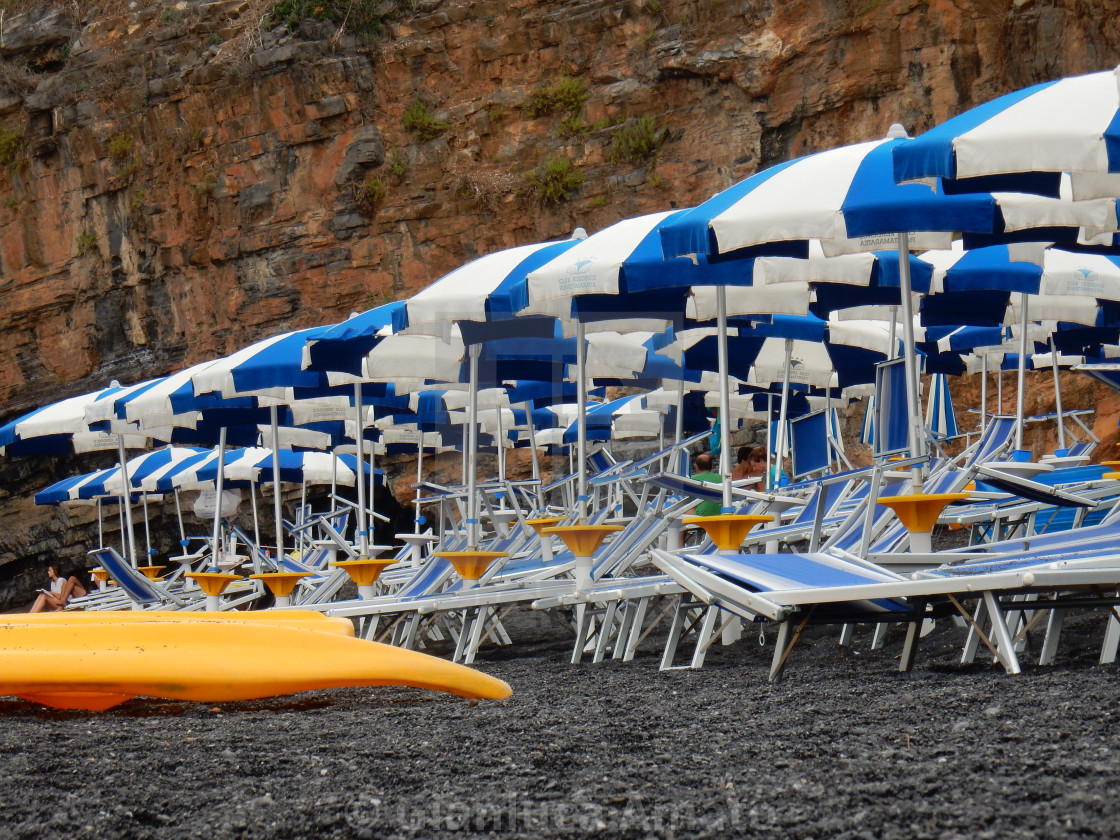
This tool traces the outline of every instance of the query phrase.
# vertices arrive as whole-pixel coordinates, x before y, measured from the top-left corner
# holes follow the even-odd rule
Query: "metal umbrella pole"
[[[716,288],[720,409],[723,414],[720,424],[720,474],[722,478],[722,513],[732,513],[732,482],[731,478],[729,413],[730,397],[727,326],[726,286],[720,285]]]
[[[361,386],[356,383],[354,387],[355,418],[356,422],[357,462],[356,482],[357,494],[357,529],[359,537],[359,559],[368,559],[368,540],[365,489],[363,478],[364,472],[364,437],[363,426],[364,422],[362,401]]]
[[[779,409],[779,416],[777,438],[776,456],[775,485],[779,484],[784,467],[785,451],[787,447],[786,432],[788,416],[788,408],[793,340],[786,338],[785,343],[785,361],[783,375],[782,391]]]
[[[908,419],[908,441],[911,457],[925,457],[924,424],[918,396],[918,376],[913,323],[912,289],[909,258],[908,233],[899,233],[898,249],[899,261],[900,290],[903,325],[904,363]],[[925,481],[926,465],[922,463],[915,466],[911,471],[912,483],[917,489]]]
[[[532,477],[535,483],[538,510],[544,511],[545,505],[540,481],[541,477],[539,454],[537,449],[535,427],[532,416],[533,405],[531,400],[523,402],[526,415],[526,423],[530,446]]]
[[[1018,451],[1022,451],[1023,447],[1025,364],[1027,337],[1028,307],[1028,299],[1025,293],[1022,297],[1021,308],[1019,354],[1017,373],[1016,418],[1015,448]]]
[[[576,366],[577,388],[577,479],[578,493],[577,498],[578,524],[586,524],[588,511],[587,478],[587,456],[586,413],[587,393],[585,375],[586,362],[585,325],[581,320],[576,322]]]
[[[476,453],[478,446],[477,414],[478,410],[478,366],[481,349],[481,344],[473,344],[468,347],[469,367],[468,434],[466,452]],[[467,465],[465,460],[467,491],[467,517],[466,528],[468,547],[470,551],[478,550],[479,506],[477,495],[477,478],[475,469],[466,469]]]
[[[221,426],[219,433],[217,472],[215,482],[215,506],[211,546],[212,554],[212,566],[215,570],[219,569],[220,545],[221,502],[224,484],[225,449],[227,434],[227,427]]]
[[[981,353],[981,374],[982,372],[980,403],[981,403],[980,420],[980,433],[982,436],[986,428],[987,410],[987,378],[988,374],[987,367],[987,353]]]
[[[1059,371],[1058,356],[1053,333],[1050,333],[1049,340],[1051,350],[1055,400],[1055,408],[1057,424],[1057,433],[1058,449],[1066,449],[1066,437],[1065,433]]]
[[[120,468],[125,490],[125,495],[122,499],[122,505],[127,534],[129,559],[133,567],[137,569],[137,562],[136,543],[129,490],[129,479],[127,465],[127,459],[125,451],[124,434],[120,433],[117,437]]]
[[[279,440],[278,409],[275,405],[270,408],[270,416],[272,447],[272,462],[274,486],[274,510],[276,562],[280,563],[284,556],[284,545],[280,469]]]
[[[424,450],[424,431],[420,427],[419,432],[418,452],[416,476],[417,489],[416,487],[416,498],[414,514],[414,533],[419,535],[421,523],[421,507],[422,489],[420,485],[422,481],[422,474]]]

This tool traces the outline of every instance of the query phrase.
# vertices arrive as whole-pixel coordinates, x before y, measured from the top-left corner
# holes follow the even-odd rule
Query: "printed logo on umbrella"
[[[570,264],[566,270],[567,277],[560,282],[560,292],[565,293],[574,293],[587,290],[595,290],[597,281],[596,275],[591,272],[592,260],[588,259],[583,259]]]
[[[1089,268],[1079,268],[1075,270],[1081,277],[1081,279],[1071,281],[1068,287],[1067,292],[1095,296],[1104,292],[1104,285],[1101,281],[1098,272]]]

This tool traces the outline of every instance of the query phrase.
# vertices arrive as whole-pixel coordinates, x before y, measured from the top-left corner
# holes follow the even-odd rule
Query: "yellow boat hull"
[[[25,625],[29,626],[96,625],[166,622],[237,622],[273,626],[289,626],[342,635],[354,636],[354,627],[351,619],[328,616],[320,612],[307,610],[274,610],[210,612],[154,611],[61,611],[37,613],[0,614],[0,627]]]
[[[184,620],[123,619],[97,623],[89,620],[0,622],[0,695],[14,695],[59,708],[103,710],[135,696],[204,702],[250,700],[310,690],[358,686],[401,685],[442,691],[469,698],[503,699],[513,694],[508,684],[478,671],[421,653],[273,620]]]

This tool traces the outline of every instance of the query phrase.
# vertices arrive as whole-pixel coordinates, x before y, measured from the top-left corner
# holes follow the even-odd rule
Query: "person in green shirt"
[[[703,451],[694,458],[693,465],[692,479],[714,484],[722,484],[723,479],[721,475],[713,471],[712,454]],[[719,515],[722,511],[722,506],[720,502],[712,501],[701,501],[694,510],[694,516],[712,516]]]

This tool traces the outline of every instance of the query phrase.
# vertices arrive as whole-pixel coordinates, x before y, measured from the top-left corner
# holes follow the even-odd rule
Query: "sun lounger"
[[[767,619],[780,623],[779,641],[771,671],[771,679],[777,679],[805,623],[907,622],[908,632],[900,669],[912,668],[920,621],[933,615],[957,611],[969,622],[973,632],[965,651],[983,641],[1010,674],[1020,669],[1008,623],[1008,611],[1069,609],[1075,606],[1112,606],[1120,601],[1115,589],[1120,583],[1120,530],[1110,526],[1112,540],[1105,540],[1104,528],[1092,540],[1075,543],[1048,542],[1042,549],[980,558],[927,570],[909,578],[864,562],[817,553],[800,555],[676,555],[655,549],[653,562],[701,602],[750,619]],[[1054,627],[1044,646],[1044,662],[1052,658],[1057,638]],[[961,602],[967,599],[981,601],[976,614],[965,611]],[[1049,595],[1049,600],[1013,601],[1038,594]],[[984,632],[985,618],[990,624],[991,639]]]
[[[459,626],[452,633],[458,637],[454,659],[468,663],[473,661],[482,642],[496,633],[502,638],[501,619],[503,610],[526,605],[542,598],[575,592],[577,586],[570,576],[575,561],[567,548],[560,550],[552,561],[541,564],[535,571],[529,563],[516,578],[498,575],[489,584],[467,589],[448,590],[408,604],[406,608],[416,614],[409,622],[417,629],[421,620],[453,614],[460,618]],[[662,533],[681,501],[663,508],[665,497],[663,492],[657,501],[601,546],[594,559],[590,575],[593,582],[606,578],[616,578],[625,573]],[[583,609],[577,611],[575,626],[577,636],[583,631]],[[407,634],[402,643],[414,642],[420,636],[414,628]]]
[[[76,599],[74,607],[88,609],[172,609],[195,610],[204,609],[205,601],[200,590],[188,590],[180,586],[169,586],[148,578],[138,571],[112,547],[93,549],[90,554],[110,575],[117,584],[118,593],[92,593],[84,599]],[[262,587],[254,581],[247,580],[233,586],[221,603],[221,609],[225,610],[242,606],[259,597],[263,591]]]

